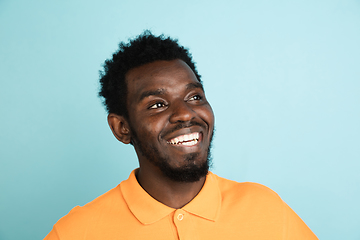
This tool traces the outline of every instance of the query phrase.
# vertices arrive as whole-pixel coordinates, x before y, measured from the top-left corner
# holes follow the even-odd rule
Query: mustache
[[[191,121],[189,122],[185,122],[187,123],[183,122],[179,123],[172,128],[166,131],[161,134],[161,137],[163,137],[176,131],[184,128],[188,128],[194,126],[199,126],[205,129],[206,129],[206,128],[205,124],[199,123],[200,122]]]

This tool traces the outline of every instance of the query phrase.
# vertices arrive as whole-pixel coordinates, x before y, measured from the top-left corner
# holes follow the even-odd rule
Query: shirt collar
[[[136,169],[131,172],[131,173],[128,179],[124,181],[120,184],[121,191],[130,210],[139,221],[144,224],[151,224],[165,217],[176,210],[176,209],[169,207],[154,199],[140,186],[136,179],[135,174]],[[203,187],[197,196],[190,202],[182,208],[184,210],[197,216],[208,220],[215,221],[219,216],[221,204],[221,196],[217,181],[216,175],[210,172],[209,172]]]
[[[195,198],[190,202],[182,208],[182,209],[200,217],[213,221],[216,221],[220,213],[221,203],[221,195],[217,180],[217,176],[213,173],[209,172],[206,178],[205,184],[201,190]]]

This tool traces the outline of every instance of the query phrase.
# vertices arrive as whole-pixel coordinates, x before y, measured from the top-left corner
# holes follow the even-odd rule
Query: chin
[[[185,161],[185,165],[184,165],[180,167],[173,167],[168,164],[168,162],[163,162],[160,164],[158,164],[158,166],[164,175],[170,179],[170,180],[178,182],[196,182],[198,181],[207,175],[210,167],[210,162],[211,162],[209,158],[204,158],[207,160],[199,162],[200,161],[195,161],[199,154],[195,153],[196,154],[188,154],[186,157]]]

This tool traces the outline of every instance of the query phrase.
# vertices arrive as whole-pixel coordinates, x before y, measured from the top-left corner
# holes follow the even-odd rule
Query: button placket
[[[178,234],[179,240],[190,240],[188,239],[194,240],[198,240],[198,238],[195,227],[194,226],[192,216],[189,212],[186,211],[181,209],[177,209],[174,213],[173,217],[173,221],[175,225]]]
[[[184,239],[184,235],[186,231],[186,227],[187,225],[185,219],[186,221],[186,212],[181,209],[177,209],[174,213],[173,220],[176,227],[179,239],[179,240],[183,240]]]

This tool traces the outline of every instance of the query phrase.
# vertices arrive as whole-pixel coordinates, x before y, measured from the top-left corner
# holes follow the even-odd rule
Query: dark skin
[[[144,190],[157,200],[170,207],[177,209],[186,205],[199,193],[207,177],[201,177],[199,181],[191,182],[182,182],[174,181],[165,176],[155,162],[160,161],[165,161],[173,168],[180,168],[186,165],[188,161],[195,165],[199,165],[207,160],[207,151],[210,143],[214,125],[214,116],[210,105],[207,101],[202,87],[192,71],[186,63],[180,60],[156,61],[130,70],[126,75],[128,91],[127,104],[129,115],[128,119],[112,113],[108,114],[108,122],[111,129],[117,139],[126,144],[132,142],[138,157],[140,167],[136,174],[137,180]],[[189,160],[189,155],[196,156]],[[175,128],[181,124],[182,128]]]

